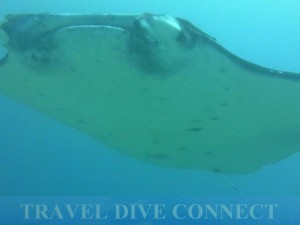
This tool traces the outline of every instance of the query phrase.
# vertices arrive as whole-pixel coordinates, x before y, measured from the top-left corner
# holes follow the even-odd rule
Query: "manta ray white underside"
[[[196,169],[235,174],[246,173],[260,169],[264,165],[274,163],[295,153],[300,150],[300,75],[264,68],[241,59],[227,51],[212,38],[185,20],[164,15],[143,14],[139,15],[79,15],[26,14],[7,16],[1,26],[2,46],[0,50],[0,92],[15,99],[91,136],[113,148],[138,159],[166,167]]]

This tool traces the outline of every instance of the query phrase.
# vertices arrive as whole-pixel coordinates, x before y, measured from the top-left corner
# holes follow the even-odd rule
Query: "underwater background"
[[[196,170],[185,170],[164,168],[145,163],[108,148],[97,141],[38,112],[0,94],[0,195],[109,195],[117,196],[140,195],[149,196],[153,195],[172,196],[178,195],[185,196],[221,196],[234,195],[242,197],[249,196],[291,196],[300,194],[300,154],[295,154],[275,164],[266,166],[257,172],[241,175],[226,175]],[[215,0],[208,1],[198,0],[173,1],[145,0],[138,1],[132,0],[99,1],[93,0],[78,1],[46,0],[42,1],[36,0],[19,1],[15,0],[0,0],[0,16],[1,20],[6,14],[47,12],[56,13],[117,13],[136,14],[146,12],[158,14],[164,13],[187,19],[207,33],[216,38],[218,42],[235,54],[254,63],[268,67],[281,70],[300,73],[300,22],[299,2],[295,0],[259,0],[247,1],[231,0],[227,1]]]

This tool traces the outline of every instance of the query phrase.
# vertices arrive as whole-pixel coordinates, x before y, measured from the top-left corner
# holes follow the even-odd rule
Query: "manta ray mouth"
[[[144,32],[144,33],[147,37],[149,39],[155,40],[159,42],[166,42],[170,41],[170,37],[171,38],[175,40],[182,30],[182,29],[179,23],[175,18],[168,15],[161,15],[155,16],[148,14],[144,14],[138,17],[137,18],[138,24],[140,27]]]
[[[129,44],[129,49],[137,55],[136,60],[140,65],[143,68],[152,73],[157,73],[161,72],[166,73],[177,71],[185,67],[192,59],[192,41],[189,37],[188,31],[183,30],[182,25],[176,18],[164,14],[160,15],[153,15],[146,13],[137,17],[133,24],[135,28]]]

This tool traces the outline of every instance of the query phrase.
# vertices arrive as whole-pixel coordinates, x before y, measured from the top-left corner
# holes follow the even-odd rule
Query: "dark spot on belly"
[[[226,73],[226,72],[225,68],[221,68],[220,71],[220,73]]]
[[[228,105],[228,103],[226,102],[218,104],[223,107],[227,107]]]
[[[208,151],[204,153],[207,157],[208,156],[212,155],[213,152],[209,151]]]
[[[176,151],[178,152],[182,152],[187,151],[187,148],[183,146],[184,147],[177,148]]]
[[[45,96],[44,94],[40,93],[38,93],[38,97],[42,97],[41,98]]]
[[[201,127],[191,127],[193,128],[188,128],[187,131],[198,132],[203,130],[203,128]]]
[[[166,99],[166,97],[162,96],[161,96],[157,98],[159,101],[165,101]]]
[[[75,121],[81,124],[87,124],[87,121],[81,120],[82,119],[78,119]]]
[[[145,156],[145,157],[156,160],[165,160],[170,158],[172,157],[166,154],[160,153],[148,153],[143,155]]]
[[[213,168],[212,171],[216,173],[218,173],[222,172],[220,168]]]

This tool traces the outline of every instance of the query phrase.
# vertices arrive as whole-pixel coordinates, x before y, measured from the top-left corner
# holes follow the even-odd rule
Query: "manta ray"
[[[0,30],[1,41],[0,56],[0,92],[94,138],[110,147],[134,158],[163,167],[182,169],[194,169],[231,174],[242,174],[260,170],[263,166],[275,163],[298,152],[300,148],[300,74],[275,70],[251,63],[233,54],[220,45],[215,39],[184,19],[169,16],[145,13],[140,15],[123,15],[111,14],[89,15],[55,14],[29,14],[9,15],[5,17]]]

